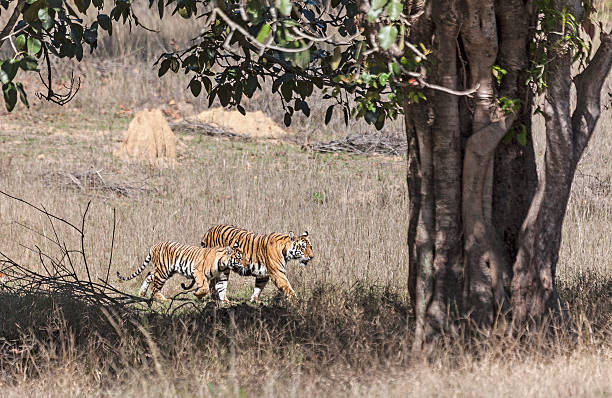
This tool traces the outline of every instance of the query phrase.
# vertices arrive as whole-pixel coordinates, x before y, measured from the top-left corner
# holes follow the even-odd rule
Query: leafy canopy
[[[351,116],[361,117],[381,129],[386,118],[395,118],[401,110],[401,96],[396,89],[398,84],[413,84],[416,88],[410,95],[412,102],[424,97],[413,77],[408,83],[406,72],[419,76],[427,49],[423,46],[415,52],[404,46],[407,22],[401,0],[375,0],[364,15],[357,2],[350,0],[333,0],[326,6],[318,1],[260,0],[215,2],[195,0],[149,0],[149,7],[156,10],[162,20],[169,12],[188,18],[200,18],[204,29],[185,50],[162,54],[156,63],[160,77],[170,71],[177,73],[181,70],[191,77],[188,86],[194,96],[206,94],[211,104],[217,99],[223,106],[234,106],[243,113],[242,96],[251,97],[265,79],[272,80],[273,92],[278,93],[286,111],[285,122],[288,126],[295,111],[310,115],[308,100],[315,86],[325,90],[325,97],[334,103],[327,110],[325,121],[329,122],[335,107],[341,108],[345,121]],[[15,51],[12,58],[0,60],[0,74],[6,107],[10,111],[14,109],[18,95],[26,106],[29,101],[22,84],[18,82],[18,71],[39,72],[48,90],[38,96],[63,104],[75,93],[59,94],[54,91],[49,66],[49,57],[82,59],[85,48],[91,52],[96,48],[99,34],[103,32],[112,35],[114,23],[118,22],[140,25],[131,1],[115,0],[108,14],[104,13],[103,0],[77,0],[73,3],[56,0],[0,0],[0,13],[12,12],[16,4],[20,19],[1,40],[9,40]],[[349,97],[357,100],[351,108]]]
[[[374,0],[370,2],[354,0],[226,0],[148,0],[149,8],[156,11],[162,19],[170,13],[202,21],[202,31],[186,49],[162,54],[156,62],[159,78],[169,72],[183,71],[189,80],[188,86],[194,96],[207,95],[210,104],[217,100],[224,107],[232,106],[245,113],[241,103],[244,95],[249,98],[262,87],[261,82],[270,79],[273,93],[278,93],[285,111],[285,124],[290,125],[292,117],[297,111],[310,116],[308,100],[316,86],[324,91],[324,97],[332,102],[325,115],[325,123],[329,122],[335,109],[341,109],[346,123],[350,116],[363,118],[380,130],[388,118],[395,118],[401,113],[403,101],[413,103],[425,99],[423,87],[444,89],[426,82],[430,72],[429,49],[422,43],[409,43],[410,30],[424,10],[402,0]],[[37,94],[42,98],[63,104],[73,97],[79,84],[73,80],[68,93],[59,94],[54,91],[50,69],[49,56],[82,59],[85,48],[92,52],[96,47],[100,32],[112,35],[114,23],[141,26],[131,0],[116,0],[105,10],[103,0],[77,0],[73,3],[59,0],[0,0],[0,13],[12,12],[16,5],[18,20],[0,39],[0,43],[9,39],[14,50],[13,58],[0,60],[0,78],[7,110],[14,110],[18,96],[27,107],[28,101],[23,85],[18,81],[18,71],[39,72],[48,92]],[[534,61],[530,83],[541,89],[545,85],[543,69],[547,62],[541,49],[547,32],[543,29],[532,51]],[[569,26],[568,32],[578,32],[575,21],[570,14],[557,15],[545,12],[550,7],[549,0],[540,0],[542,28],[546,28],[548,19],[563,17]],[[492,76],[499,84],[505,71],[497,66],[492,69]],[[577,33],[563,40],[584,45]]]

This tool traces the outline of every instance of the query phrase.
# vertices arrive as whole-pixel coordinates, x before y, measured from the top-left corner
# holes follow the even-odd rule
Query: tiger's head
[[[314,257],[312,246],[308,237],[308,232],[304,231],[300,236],[296,237],[293,232],[289,232],[290,243],[291,245],[287,252],[288,256],[288,259],[295,259],[299,260],[300,264],[305,265]]]
[[[234,242],[232,246],[225,246],[224,256],[222,260],[223,263],[227,265],[225,266],[230,269],[239,272],[242,268],[243,270],[246,260],[243,255],[243,251],[239,246],[238,242]]]

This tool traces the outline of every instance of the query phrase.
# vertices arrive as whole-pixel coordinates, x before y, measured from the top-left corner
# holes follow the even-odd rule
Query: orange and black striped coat
[[[223,245],[232,245],[236,243],[242,249],[244,259],[243,264],[245,268],[236,271],[243,276],[250,275],[256,277],[255,289],[250,301],[256,301],[267,282],[271,279],[278,289],[285,293],[286,297],[295,298],[295,293],[287,277],[286,266],[287,262],[294,259],[299,260],[302,265],[306,265],[314,256],[312,247],[306,231],[301,236],[296,236],[291,232],[287,234],[276,233],[264,234],[259,234],[229,225],[218,225],[209,229],[203,237],[201,243],[202,247],[211,247]],[[230,273],[227,269],[211,282],[210,290],[216,291],[220,300],[226,301],[226,291]]]
[[[152,299],[167,300],[160,292],[166,281],[172,276],[177,273],[194,280],[197,285],[197,289],[193,294],[198,298],[202,298],[209,293],[208,283],[221,273],[234,269],[242,273],[246,272],[241,264],[243,260],[242,249],[237,245],[232,246],[203,248],[172,242],[161,242],[152,246],[143,264],[134,272],[126,278],[117,272],[118,279],[125,281],[132,279],[141,274],[152,260],[155,269],[148,273],[140,289],[139,294],[144,297],[150,285],[153,284],[152,293]]]

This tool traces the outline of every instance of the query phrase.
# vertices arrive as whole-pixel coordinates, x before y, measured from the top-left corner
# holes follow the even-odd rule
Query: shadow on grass
[[[240,362],[260,358],[293,358],[302,363],[316,364],[316,368],[331,363],[342,363],[349,366],[366,367],[379,360],[385,361],[401,352],[407,352],[406,346],[411,339],[410,310],[406,299],[386,288],[361,285],[343,292],[334,285],[319,287],[301,301],[294,304],[279,296],[272,297],[267,303],[256,305],[244,302],[231,306],[223,306],[211,301],[183,306],[180,311],[168,312],[145,310],[136,306],[103,307],[59,295],[19,295],[0,291],[0,364],[8,364],[25,350],[30,350],[30,356],[51,350],[57,355],[68,344],[77,352],[91,351],[92,347],[101,347],[96,355],[107,356],[109,361],[125,363],[141,357],[143,352],[158,352],[163,359],[176,360],[187,352],[221,363],[228,363],[231,356]],[[362,361],[365,354],[369,359],[367,364]]]

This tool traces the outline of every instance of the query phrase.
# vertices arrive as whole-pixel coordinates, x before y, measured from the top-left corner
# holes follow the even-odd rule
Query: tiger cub
[[[134,272],[126,277],[117,272],[118,278],[123,281],[130,280],[141,274],[152,260],[155,269],[148,273],[139,291],[139,295],[144,297],[149,287],[153,282],[152,295],[153,299],[164,301],[169,300],[159,292],[167,280],[176,273],[194,280],[197,285],[197,289],[193,294],[200,300],[209,293],[208,283],[221,273],[231,270],[244,273],[242,250],[237,244],[224,247],[203,248],[172,242],[162,242],[154,245],[150,250],[143,264]]]
[[[245,269],[234,270],[243,276],[255,276],[255,289],[251,298],[252,302],[257,301],[260,294],[270,279],[288,298],[296,298],[295,292],[287,278],[286,265],[289,260],[298,260],[302,265],[306,265],[314,256],[313,249],[306,231],[298,237],[291,232],[287,234],[277,233],[259,234],[229,225],[218,225],[209,229],[203,237],[201,243],[201,247],[212,247],[222,245],[238,245],[243,251]],[[229,269],[213,278],[210,288],[218,294],[220,300],[224,300],[230,273]]]

